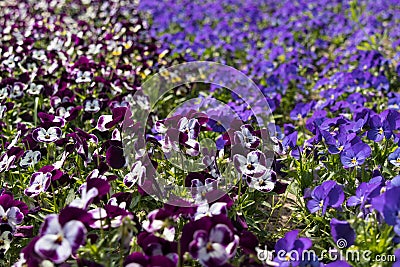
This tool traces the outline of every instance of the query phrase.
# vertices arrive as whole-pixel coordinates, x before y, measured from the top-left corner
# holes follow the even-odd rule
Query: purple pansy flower
[[[311,194],[312,199],[307,202],[307,207],[311,213],[314,213],[321,209],[322,209],[322,215],[324,215],[328,207],[338,208],[343,203],[344,199],[344,193],[342,187],[334,181],[325,181],[322,185],[315,187]]]
[[[62,224],[59,220],[59,215],[55,214],[51,214],[46,217],[40,229],[40,237],[35,244],[34,249],[36,253],[44,259],[48,259],[56,263],[61,263],[68,259],[84,242],[87,230],[82,222],[77,220],[72,220]]]
[[[89,71],[78,71],[76,75],[76,80],[74,80],[78,83],[86,83],[91,82],[93,74]]]
[[[99,111],[101,107],[100,108],[100,104],[99,100],[95,99],[86,99],[84,103],[84,109],[86,112],[90,112],[95,113]]]
[[[37,128],[32,132],[32,136],[35,141],[40,142],[50,143],[58,140],[61,136],[62,132],[60,128],[58,127],[51,127],[47,129],[47,130],[43,128]]]
[[[373,198],[379,194],[381,186],[381,182],[370,183],[372,182],[366,183],[364,182],[360,184],[356,190],[356,195],[349,198],[346,205],[350,207],[354,206],[361,205],[361,208],[363,208],[365,204],[369,202],[369,200]]]
[[[400,148],[397,148],[395,151],[388,156],[388,160],[389,162],[397,167],[400,167]]]
[[[399,199],[400,191],[400,187],[394,187],[384,192],[382,195],[381,195],[372,199],[372,207],[381,213],[386,223],[390,225],[394,226],[394,230],[398,236],[400,233],[400,197]]]
[[[308,260],[306,259],[301,259],[301,255],[303,255],[303,251],[309,249],[312,245],[311,239],[306,238],[298,238],[299,230],[294,230],[286,233],[284,237],[278,240],[275,246],[275,251],[278,255],[274,258],[274,262],[277,262],[281,267],[298,266],[301,262],[301,260]]]
[[[0,172],[2,172],[8,170],[12,167],[14,162],[16,158],[16,156],[14,155],[9,156],[7,153],[3,153],[0,157]]]
[[[353,167],[361,165],[365,162],[365,159],[369,157],[371,154],[371,150],[370,146],[362,142],[359,142],[342,152],[341,157],[341,161],[344,167]]]
[[[295,108],[290,112],[290,118],[293,120],[298,120],[306,117],[307,115],[314,106],[315,105],[315,101],[310,101],[312,102],[304,103],[300,103],[296,104]]]
[[[378,142],[382,141],[385,136],[388,140],[392,135],[392,129],[391,125],[387,120],[387,118],[382,116],[383,115],[373,115],[375,116],[371,116],[369,123],[371,128],[368,132],[367,135],[369,139]]]
[[[329,153],[334,154],[338,154],[342,152],[342,151],[346,151],[354,142],[360,140],[357,138],[355,133],[351,133],[349,134],[345,132],[343,128],[340,128],[340,131],[334,135],[327,131],[322,131],[321,133],[325,140],[325,142],[328,146],[328,149]]]

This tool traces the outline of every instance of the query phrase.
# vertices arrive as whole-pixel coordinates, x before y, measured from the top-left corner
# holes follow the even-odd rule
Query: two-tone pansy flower
[[[45,220],[40,229],[40,235],[34,246],[34,250],[38,255],[44,259],[46,259],[58,264],[65,261],[84,243],[87,231],[86,228],[82,222],[77,220],[71,220],[66,222],[60,219],[58,214],[51,214],[46,216]]]
[[[32,135],[33,139],[38,142],[51,143],[56,141],[59,140],[62,134],[62,130],[58,127],[50,127],[47,129],[39,127],[33,130]]]
[[[32,166],[33,166],[37,163],[38,163],[41,157],[41,155],[40,151],[37,151],[27,150],[22,157],[19,164],[21,167],[26,168]]]
[[[28,188],[24,190],[25,195],[32,197],[34,197],[40,194],[41,193],[46,192],[49,187],[51,182],[52,174],[49,172],[45,173],[41,172],[37,172],[32,175],[32,176],[30,180],[30,184]]]

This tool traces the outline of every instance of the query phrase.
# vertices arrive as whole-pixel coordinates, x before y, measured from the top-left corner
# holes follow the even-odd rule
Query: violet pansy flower
[[[371,150],[370,146],[362,142],[359,142],[342,152],[341,157],[341,161],[344,167],[353,167],[361,165],[365,162],[366,158],[368,158],[371,154]]]
[[[328,207],[338,208],[343,203],[344,199],[344,193],[342,187],[334,181],[327,181],[319,186],[315,187],[311,194],[312,199],[307,202],[307,207],[312,214],[322,209],[322,215],[324,215]]]
[[[394,230],[396,234],[400,236],[400,197],[399,199],[400,191],[400,187],[393,187],[385,192],[381,195],[372,199],[372,207],[381,213],[386,223],[390,225],[394,226]]]
[[[397,167],[400,167],[400,148],[397,148],[395,151],[388,156],[388,161],[392,164]]]
[[[285,267],[294,266],[298,266],[302,261],[311,260],[306,258],[302,259],[296,255],[303,255],[303,251],[309,249],[312,245],[311,239],[305,238],[298,238],[299,230],[294,230],[286,233],[284,237],[278,240],[275,246],[275,251],[278,255],[274,258],[274,262],[278,263],[280,267],[281,266]]]

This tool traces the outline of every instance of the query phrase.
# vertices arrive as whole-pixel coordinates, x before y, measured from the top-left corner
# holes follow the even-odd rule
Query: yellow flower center
[[[354,157],[351,161],[352,164],[356,165],[357,163],[357,159],[355,158]]]
[[[61,236],[60,234],[55,241],[55,243],[60,244],[62,244],[63,238],[62,234]]]
[[[214,250],[211,242],[207,243],[206,248],[208,253],[209,252],[210,252]]]

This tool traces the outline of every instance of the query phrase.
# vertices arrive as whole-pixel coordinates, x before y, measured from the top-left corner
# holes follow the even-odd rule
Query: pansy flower
[[[395,151],[388,156],[388,161],[392,164],[397,167],[400,167],[400,148],[397,148]]]
[[[110,189],[110,185],[108,181],[104,179],[100,178],[90,178],[92,179],[87,179],[87,182],[83,184],[82,185],[79,189],[81,196],[80,198],[77,198],[72,201],[69,206],[83,209],[87,209],[96,197],[101,197],[105,195],[109,192]]]
[[[163,231],[162,232],[161,236],[165,239],[169,241],[173,241],[174,240],[175,232],[175,228],[173,224],[174,218],[173,214],[169,211],[165,209],[158,209],[151,212],[147,215],[148,220],[144,221],[142,226],[147,232],[151,233],[155,233],[161,231]]]
[[[307,255],[307,253],[302,253],[313,245],[309,238],[298,238],[299,230],[294,230],[285,234],[285,236],[277,241],[275,247],[275,251],[278,255],[274,258],[274,262],[278,263],[279,265],[283,267],[298,266],[303,261],[311,260],[309,259],[300,257],[299,255]]]
[[[202,204],[198,206],[196,212],[194,216],[195,218],[195,220],[197,220],[206,216],[211,216],[223,214],[227,215],[227,203],[223,202],[216,202],[211,205],[211,206],[207,203]]]
[[[234,139],[235,143],[241,144],[244,147],[250,149],[254,149],[258,147],[260,143],[260,139],[254,134],[254,131],[251,126],[247,125],[243,125],[240,127],[240,131],[236,131],[234,134]]]
[[[385,116],[382,116],[383,114],[379,115],[375,115],[371,117],[369,123],[371,128],[368,132],[367,135],[369,139],[378,142],[382,141],[385,137],[388,139],[392,136],[392,131],[394,130],[389,122]]]
[[[35,141],[40,142],[50,143],[58,140],[61,136],[62,132],[60,128],[58,127],[51,127],[47,129],[47,130],[43,128],[37,128],[32,132],[32,136]]]
[[[11,229],[15,229],[17,225],[21,224],[24,218],[24,215],[19,208],[20,207],[13,206],[9,208],[6,210],[4,209],[6,208],[1,205],[0,206],[0,225],[3,224],[7,224],[13,228]]]
[[[35,165],[40,159],[41,155],[40,151],[37,151],[27,150],[22,157],[20,161],[19,165],[24,168]]]
[[[196,230],[193,235],[193,241],[189,245],[189,252],[193,258],[198,259],[201,265],[209,267],[214,266],[220,266],[227,262],[235,253],[237,247],[239,243],[239,237],[233,233],[231,229],[227,225],[223,224],[217,224],[207,231],[202,229]]]
[[[41,94],[41,93],[44,89],[44,85],[40,84],[32,83],[31,82],[27,90],[27,93],[31,95],[37,95]]]
[[[58,264],[67,260],[84,242],[87,231],[83,223],[77,220],[72,220],[65,222],[60,221],[59,215],[55,214],[51,214],[46,216],[45,220],[40,229],[40,237],[36,242],[34,248],[35,252],[44,259],[47,259]]]
[[[325,181],[324,183],[314,188],[310,195],[312,199],[307,202],[307,207],[312,214],[322,209],[322,215],[324,215],[328,207],[339,208],[342,203],[343,203],[344,199],[344,193],[342,187],[334,181]]]
[[[78,83],[87,83],[92,81],[92,73],[89,71],[78,71],[76,75],[76,80],[74,80]]]
[[[354,145],[342,152],[341,157],[341,161],[344,167],[353,167],[361,165],[365,162],[366,158],[368,158],[371,154],[371,150],[370,146],[362,142],[358,142],[358,143]]]
[[[25,203],[21,201],[15,200],[11,194],[7,193],[3,193],[0,197],[0,225],[6,225],[10,226],[12,230],[15,230],[19,224],[21,224],[24,218],[28,212],[28,207]]]
[[[16,156],[14,155],[9,156],[7,153],[3,153],[0,157],[0,172],[2,172],[6,170],[8,170],[12,167],[14,162],[16,158]]]
[[[25,86],[23,83],[19,82],[15,82],[11,88],[10,92],[9,93],[9,97],[13,99],[17,99],[21,98],[24,94],[24,90]]]
[[[131,172],[130,172],[125,176],[123,181],[125,185],[129,188],[131,188],[139,179],[139,185],[142,185],[143,183],[143,179],[146,173],[146,169],[143,165],[141,161],[138,161],[133,164]]]
[[[88,99],[84,101],[84,110],[87,112],[95,113],[99,111],[101,107],[100,108],[100,104],[99,100],[95,99]]]
[[[315,101],[310,101],[312,102],[304,103],[300,103],[296,104],[295,108],[290,112],[290,118],[293,120],[298,120],[306,117],[307,115],[314,106],[315,105]]]
[[[339,132],[329,133],[331,132],[326,131],[322,131],[321,133],[325,140],[325,142],[328,146],[328,149],[329,153],[334,154],[338,154],[346,150],[351,147],[352,143],[359,141],[359,139],[354,132],[349,134],[345,132],[344,128],[340,128]]]
[[[108,205],[104,205],[104,208],[97,208],[87,211],[92,216],[92,220],[89,224],[91,228],[97,229],[101,229],[116,228],[122,225],[124,218],[128,216],[133,220],[133,215],[129,212],[122,208],[118,206],[112,205],[106,204]]]
[[[236,169],[245,176],[258,177],[262,176],[267,170],[266,166],[265,168],[266,163],[266,159],[264,154],[260,151],[256,150],[257,151],[252,151],[246,155],[248,156],[246,157],[238,154],[234,156],[234,160]]]
[[[272,191],[275,187],[276,181],[277,180],[276,173],[272,170],[267,170],[259,177],[255,177],[247,176],[246,179],[248,186],[262,192],[268,192]]]
[[[50,185],[52,174],[49,172],[45,173],[41,172],[37,172],[32,175],[32,176],[30,180],[30,186],[24,191],[25,195],[32,197],[34,197],[47,190]]]
[[[350,207],[361,205],[361,208],[373,198],[379,195],[380,190],[381,186],[381,183],[377,181],[378,182],[367,182],[369,183],[364,182],[359,185],[356,190],[356,194],[355,196],[351,196],[347,201],[346,205]]]
[[[140,232],[137,237],[137,241],[138,245],[142,248],[145,254],[151,256],[155,256],[160,255],[165,256],[175,263],[177,263],[179,258],[177,251],[178,245],[177,247],[177,242],[171,242],[156,236],[150,233],[144,232]]]
[[[396,234],[400,236],[400,197],[399,199],[400,191],[400,187],[395,187],[386,191],[381,195],[372,199],[372,207],[381,213],[385,221],[389,225],[394,226],[394,230]]]

